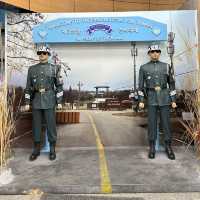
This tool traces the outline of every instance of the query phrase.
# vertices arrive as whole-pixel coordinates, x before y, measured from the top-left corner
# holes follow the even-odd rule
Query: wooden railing
[[[66,124],[79,123],[80,121],[80,112],[68,111],[56,111],[56,120],[58,124]]]

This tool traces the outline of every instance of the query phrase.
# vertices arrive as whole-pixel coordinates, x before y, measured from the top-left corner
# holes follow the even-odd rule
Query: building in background
[[[132,11],[141,11],[146,10],[144,11],[157,10],[176,10],[180,9],[184,7],[190,7],[191,5],[196,6],[198,0],[171,0],[167,1],[151,0],[137,0],[131,1],[125,0],[121,1],[115,0],[109,1],[111,0],[101,0],[101,4],[99,0],[55,0],[57,1],[51,0],[46,0],[48,1],[40,0],[2,0],[0,5],[5,7],[8,9],[15,9],[21,12],[27,11],[38,12],[109,12]]]

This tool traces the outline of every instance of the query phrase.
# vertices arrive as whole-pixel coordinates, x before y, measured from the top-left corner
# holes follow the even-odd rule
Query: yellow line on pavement
[[[99,133],[97,129],[96,125],[92,116],[88,111],[87,113],[88,115],[92,125],[96,139],[96,144],[98,149],[99,157],[100,166],[101,182],[101,192],[104,193],[112,193],[112,187],[109,175],[106,159],[105,154],[104,147],[101,141]]]

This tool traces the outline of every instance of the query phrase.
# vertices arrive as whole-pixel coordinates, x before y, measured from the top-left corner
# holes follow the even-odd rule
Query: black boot
[[[55,143],[50,143],[50,148],[49,159],[51,160],[55,160],[56,158],[55,145],[56,147]]]
[[[40,154],[40,142],[35,142],[34,145],[33,151],[29,158],[30,161],[33,161],[37,159],[37,158]]]
[[[175,155],[172,149],[171,144],[172,143],[166,142],[165,145],[165,150],[167,155],[170,160],[175,160]]]
[[[147,156],[151,159],[154,159],[155,157],[155,151],[156,153],[155,148],[155,142],[152,142],[151,140],[150,144],[149,155]]]

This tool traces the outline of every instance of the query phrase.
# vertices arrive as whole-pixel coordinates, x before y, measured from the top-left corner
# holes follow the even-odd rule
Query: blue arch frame
[[[126,42],[133,41],[137,42],[158,41],[167,41],[167,25],[162,23],[141,17],[134,16],[132,17],[101,17],[67,18],[61,18],[57,19],[44,23],[43,23],[33,28],[33,39],[35,43],[71,43],[94,42]]]

